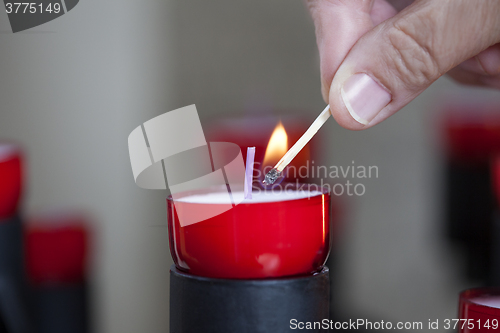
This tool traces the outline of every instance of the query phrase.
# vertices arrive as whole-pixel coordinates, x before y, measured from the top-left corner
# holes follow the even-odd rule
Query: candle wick
[[[253,172],[254,167],[255,151],[255,147],[248,147],[247,149],[246,168],[245,172],[244,193],[244,198],[247,199],[252,199],[252,194]]]

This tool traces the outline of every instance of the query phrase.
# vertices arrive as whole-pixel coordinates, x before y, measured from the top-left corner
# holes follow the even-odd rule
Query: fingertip
[[[364,73],[348,74],[347,75],[340,75],[335,77],[334,84],[330,92],[330,105],[335,105],[332,109],[332,113],[335,118],[342,127],[353,130],[361,130],[371,127],[372,122],[383,109],[391,102],[392,98],[391,93],[370,76]],[[348,79],[340,80],[345,77]]]
[[[364,125],[358,122],[352,118],[349,114],[342,111],[341,112],[334,110],[332,110],[332,114],[337,123],[342,127],[346,129],[356,131],[360,131],[369,128],[369,126]]]
[[[363,130],[369,127],[365,124],[361,123],[354,118],[349,111],[344,103],[342,98],[342,94],[340,90],[333,92],[332,90],[330,93],[330,111],[332,115],[338,124],[342,127],[346,129],[358,131]]]
[[[323,80],[321,80],[321,91],[323,99],[327,105],[328,103],[329,105],[329,93],[330,87],[327,87]]]
[[[496,44],[483,51],[476,56],[478,62],[486,75],[491,75],[491,76],[500,74],[500,44]]]

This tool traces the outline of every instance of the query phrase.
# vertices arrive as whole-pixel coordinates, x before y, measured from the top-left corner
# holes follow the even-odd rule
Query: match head
[[[278,171],[278,170],[274,168],[267,173],[263,182],[264,185],[271,185],[275,183],[277,179],[281,176],[282,172]]]

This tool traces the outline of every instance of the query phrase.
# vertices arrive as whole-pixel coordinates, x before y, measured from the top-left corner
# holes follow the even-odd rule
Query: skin
[[[308,0],[307,3],[315,24],[317,41],[320,57],[321,79],[323,98],[330,104],[333,116],[340,125],[350,130],[361,130],[369,128],[383,121],[398,111],[421,93],[442,75],[447,74],[460,83],[500,89],[500,0],[417,0],[413,1],[397,0]],[[352,74],[366,73],[392,95],[392,101],[367,125],[360,124],[350,115],[343,102],[340,93],[343,84]]]

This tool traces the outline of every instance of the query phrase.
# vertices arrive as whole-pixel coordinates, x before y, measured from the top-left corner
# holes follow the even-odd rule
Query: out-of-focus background
[[[308,124],[325,108],[320,92],[318,59],[313,24],[302,2],[282,0],[201,1],[189,0],[108,1],[82,0],[71,12],[47,24],[14,35],[10,30],[6,13],[0,10],[0,139],[18,141],[26,151],[27,179],[22,210],[26,217],[49,208],[68,207],[84,211],[91,217],[93,230],[90,309],[94,333],[167,332],[169,316],[169,268],[173,261],[169,253],[165,202],[166,192],[142,190],[133,181],[128,154],[127,136],[135,127],[157,115],[190,104],[196,104],[203,126],[213,124],[230,116],[299,113]],[[364,132],[353,132],[343,129],[331,120],[324,126],[315,142],[319,149],[315,159],[317,164],[347,166],[353,164],[378,166],[379,178],[365,180],[365,196],[336,198],[341,223],[332,255],[334,259],[333,300],[345,317],[392,321],[424,321],[457,317],[458,291],[477,283],[464,277],[460,252],[446,241],[444,235],[445,204],[443,196],[445,161],[440,133],[442,114],[450,103],[500,105],[497,92],[461,87],[443,77],[403,110],[382,124]]]

